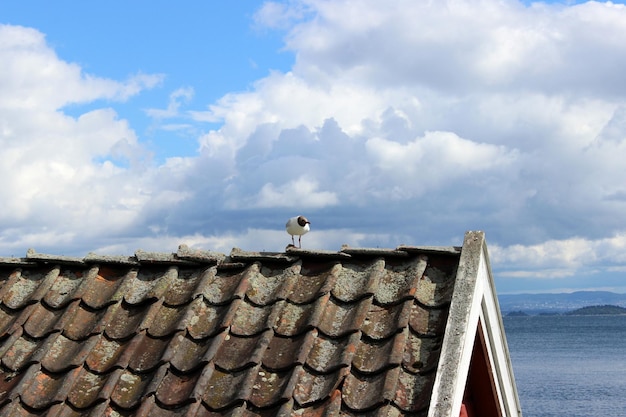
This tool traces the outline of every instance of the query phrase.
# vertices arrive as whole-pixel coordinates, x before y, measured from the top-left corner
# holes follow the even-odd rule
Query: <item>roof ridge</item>
[[[189,248],[186,244],[181,244],[175,252],[166,252],[146,251],[139,249],[132,255],[109,255],[90,252],[83,258],[71,256],[40,253],[33,248],[29,248],[25,257],[0,257],[0,265],[22,266],[24,267],[35,266],[41,263],[53,263],[65,265],[114,264],[125,266],[137,266],[149,264],[193,265],[204,264],[224,266],[255,261],[272,261],[290,263],[294,262],[301,258],[347,259],[353,257],[407,257],[417,254],[434,254],[458,256],[461,251],[461,247],[453,246],[422,246],[400,245],[395,248],[385,248],[351,247],[344,244],[339,251],[319,249],[301,249],[291,245],[287,246],[284,252],[264,251],[247,251],[236,247],[232,249],[229,255],[211,250]]]

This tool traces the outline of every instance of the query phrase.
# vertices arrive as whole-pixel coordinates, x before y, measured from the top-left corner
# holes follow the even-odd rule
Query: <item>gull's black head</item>
[[[303,227],[307,224],[311,224],[310,223],[304,216],[299,216],[297,220],[298,224],[302,227]]]

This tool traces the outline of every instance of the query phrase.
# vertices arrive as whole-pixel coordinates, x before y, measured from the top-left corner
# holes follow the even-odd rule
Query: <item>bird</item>
[[[286,224],[286,229],[287,233],[291,235],[292,241],[293,246],[295,246],[294,235],[299,235],[299,243],[298,247],[301,248],[301,237],[305,234],[310,231],[310,223],[305,216],[300,215],[289,219]]]

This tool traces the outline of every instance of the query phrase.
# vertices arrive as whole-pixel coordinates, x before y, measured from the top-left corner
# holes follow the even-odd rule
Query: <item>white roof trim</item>
[[[501,409],[505,416],[514,416],[521,417],[521,410],[511,364],[494,283],[489,262],[484,232],[466,232],[461,255],[440,358],[432,394],[428,417],[459,417],[476,334],[480,322],[483,328],[488,354],[488,359],[491,365]]]

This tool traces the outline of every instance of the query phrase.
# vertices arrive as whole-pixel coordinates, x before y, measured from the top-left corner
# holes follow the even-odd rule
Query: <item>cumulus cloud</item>
[[[553,240],[531,245],[521,245],[517,244],[504,247],[494,244],[490,249],[494,265],[503,269],[501,276],[518,277],[533,277],[562,278],[574,275],[584,268],[606,273],[617,270],[623,270],[623,266],[626,261],[626,232],[622,231],[612,236],[595,240],[581,237],[576,237],[560,240]]]
[[[37,30],[3,26],[0,33],[0,78],[2,119],[0,125],[3,160],[12,161],[1,168],[5,180],[1,193],[10,208],[0,219],[5,224],[28,224],[33,236],[44,236],[49,228],[63,230],[68,242],[90,226],[108,237],[98,248],[116,248],[115,244],[152,246],[179,238],[216,250],[257,241],[259,248],[281,250],[289,239],[283,230],[285,218],[301,212],[312,219],[315,231],[305,237],[310,246],[337,250],[339,242],[381,246],[404,244],[459,244],[464,230],[485,229],[496,266],[513,278],[570,277],[581,271],[620,271],[626,262],[620,251],[623,239],[626,186],[626,91],[622,79],[626,69],[626,8],[620,4],[592,2],[570,5],[536,2],[481,0],[422,2],[407,0],[296,0],[265,3],[253,19],[257,29],[281,31],[296,61],[289,72],[273,72],[255,82],[245,92],[233,92],[212,103],[184,112],[185,124],[198,126],[198,155],[170,159],[158,166],[146,159],[142,143],[128,121],[120,119],[114,110],[104,107],[74,118],[62,112],[68,103],[123,99],[160,83],[159,75],[142,75],[121,82],[86,74],[78,65],[62,61]],[[166,107],[146,110],[159,121],[181,117],[182,105],[189,106],[194,85],[174,90]]]
[[[41,245],[67,247],[84,244],[86,235],[91,237],[132,228],[150,194],[158,191],[148,188],[136,177],[144,168],[142,157],[145,153],[133,129],[109,107],[97,108],[72,118],[62,110],[70,104],[98,100],[125,100],[145,89],[155,86],[162,77],[158,75],[140,75],[121,82],[84,73],[78,65],[65,62],[47,45],[44,35],[34,29],[4,25],[0,25],[0,80],[0,154],[2,158],[0,197],[4,202],[0,217],[0,246],[7,252],[19,247]]]

